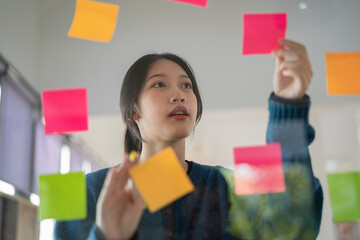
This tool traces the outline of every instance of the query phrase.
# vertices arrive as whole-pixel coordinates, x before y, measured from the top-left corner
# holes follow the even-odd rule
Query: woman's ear
[[[138,113],[136,112],[134,112],[133,117],[133,118],[135,121],[139,120],[140,117]]]
[[[139,111],[139,107],[135,104],[134,108],[133,109],[133,116],[132,116],[134,121],[140,120],[138,119],[140,118]]]

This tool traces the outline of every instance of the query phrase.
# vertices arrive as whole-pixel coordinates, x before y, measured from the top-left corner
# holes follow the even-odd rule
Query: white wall
[[[326,177],[328,161],[337,158],[339,166],[336,170],[360,169],[360,163],[358,159],[360,152],[359,138],[360,120],[360,105],[356,103],[350,103],[345,105],[325,105],[313,104],[310,114],[310,122],[316,130],[316,138],[310,148],[314,173],[319,179],[323,187],[324,195],[324,203],[323,216],[319,240],[335,240],[335,231],[332,219],[327,181]],[[193,135],[188,138],[186,158],[199,163],[211,165],[222,165],[233,170],[233,162],[232,147],[237,146],[245,146],[265,144],[265,134],[267,125],[268,113],[266,108],[237,108],[239,109],[205,110],[202,118]],[[123,138],[124,128],[120,115],[99,115],[90,119],[90,133],[80,134],[84,141],[94,148],[107,166],[112,166],[121,162],[123,151]],[[334,116],[337,123],[333,124],[326,124],[334,121]],[[338,149],[335,152],[328,149]],[[343,155],[336,154],[340,151]]]
[[[0,53],[18,69],[26,79],[29,82],[35,87],[37,83],[37,70],[39,66],[37,57],[39,52],[38,44],[39,36],[38,26],[39,24],[39,4],[38,0],[0,0]]]
[[[177,53],[189,61],[193,67],[198,78],[206,108],[233,108],[255,106],[263,106],[272,87],[271,83],[274,64],[274,58],[266,55],[254,56],[242,56],[242,14],[258,12],[288,12],[287,37],[304,43],[308,48],[315,75],[310,92],[314,100],[319,103],[336,103],[360,100],[359,96],[329,98],[326,93],[326,81],[324,52],[329,51],[360,51],[360,31],[356,31],[360,18],[360,0],[325,0],[307,1],[308,9],[302,10],[298,8],[299,1],[289,0],[256,1],[252,0],[209,0],[209,5],[207,9],[200,8],[165,0],[102,0],[106,2],[120,4],[120,9],[116,29],[111,43],[100,43],[81,40],[67,37],[67,33],[71,25],[75,10],[75,0],[40,0],[40,24],[39,29],[40,59],[37,66],[39,72],[37,85],[42,89],[86,86],[89,93],[89,109],[92,114],[110,114],[119,112],[118,104],[121,81],[127,69],[137,58],[146,53],[167,51]]]

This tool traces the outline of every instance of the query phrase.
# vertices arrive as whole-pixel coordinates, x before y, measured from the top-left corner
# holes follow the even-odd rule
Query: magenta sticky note
[[[286,29],[287,23],[287,13],[268,13],[264,14],[243,14],[243,55],[260,54],[270,54],[274,50],[278,49],[282,47],[279,43],[279,39],[285,38]]]
[[[189,4],[197,6],[204,7],[204,8],[207,7],[208,0],[167,0],[169,1],[173,1]]]
[[[45,134],[57,134],[68,133],[78,131],[84,131],[88,130],[88,115],[87,96],[87,92],[86,88],[78,88],[74,89],[46,90],[42,92],[42,101],[43,113],[45,120]]]
[[[271,193],[284,192],[286,187],[285,186],[283,166],[282,162],[281,145],[278,143],[272,143],[262,146],[240,147],[234,149],[235,175],[235,192],[237,195],[258,194]]]

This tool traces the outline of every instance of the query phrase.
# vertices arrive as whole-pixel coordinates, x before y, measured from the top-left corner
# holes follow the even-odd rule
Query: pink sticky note
[[[169,1],[173,1],[180,2],[184,3],[198,6],[203,7],[205,7],[203,8],[207,7],[207,4],[208,0],[167,0]]]
[[[234,148],[235,176],[235,192],[237,195],[256,194],[272,193],[285,191],[285,185],[281,151],[281,145],[278,143],[273,143],[263,146],[258,146]]]
[[[86,88],[79,88],[75,89],[47,90],[42,92],[42,99],[43,113],[45,120],[45,134],[58,134],[71,132],[78,131],[84,131],[88,130],[88,117],[87,96],[87,92]]]
[[[279,43],[279,39],[285,38],[286,27],[287,23],[287,13],[278,13],[274,14],[243,14],[243,55],[260,54],[270,54],[272,50],[278,49],[282,47]]]

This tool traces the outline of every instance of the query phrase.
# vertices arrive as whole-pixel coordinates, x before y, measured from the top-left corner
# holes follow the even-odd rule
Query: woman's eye
[[[192,89],[192,84],[190,83],[186,83],[182,85],[185,87],[183,88]]]
[[[159,82],[155,84],[154,83],[153,87],[160,88],[165,87],[165,84],[163,82]]]

